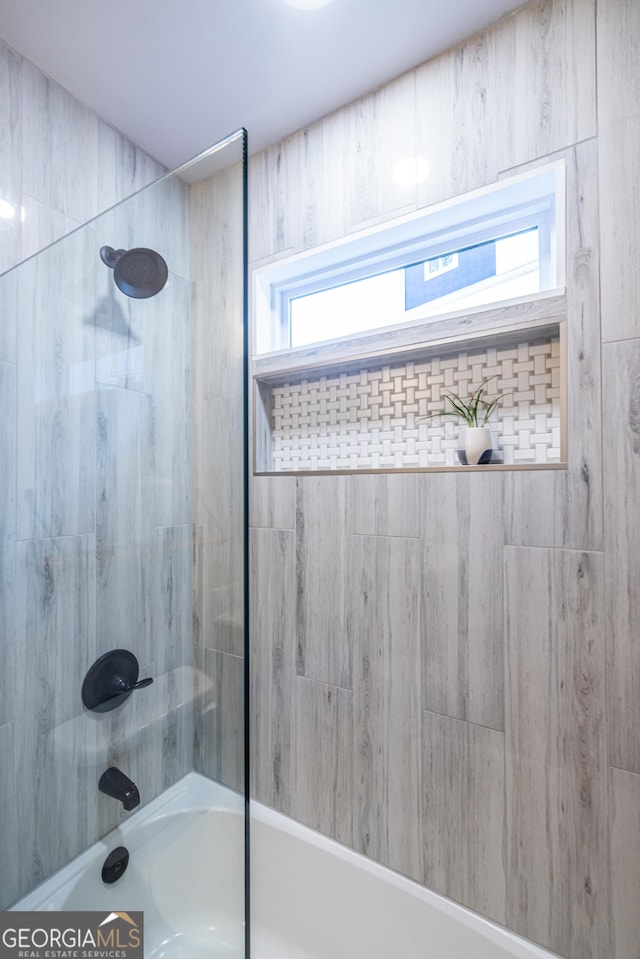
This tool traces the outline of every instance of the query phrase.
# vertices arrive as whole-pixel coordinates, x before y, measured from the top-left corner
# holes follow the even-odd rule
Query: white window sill
[[[472,313],[462,310],[436,316],[428,315],[422,320],[414,316],[411,322],[337,339],[255,355],[252,359],[252,373],[255,380],[265,382],[277,381],[286,375],[320,369],[329,371],[347,369],[367,359],[385,360],[416,352],[422,355],[442,349],[443,345],[494,339],[498,340],[515,332],[536,329],[557,323],[566,318],[566,294],[563,288],[505,302],[498,306],[490,305]]]

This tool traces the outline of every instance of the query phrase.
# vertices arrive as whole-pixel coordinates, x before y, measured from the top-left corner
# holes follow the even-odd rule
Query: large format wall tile
[[[0,129],[4,132],[0,138],[0,169],[2,173],[0,200],[10,204],[15,212],[13,217],[0,217],[0,274],[20,260],[22,220],[20,213],[22,198],[22,126],[23,122],[21,81],[22,75],[22,57],[0,40]]]
[[[252,584],[250,617],[251,633],[251,704],[252,784],[254,797],[290,815],[295,781],[293,777],[293,685],[295,674],[296,634],[295,575],[295,535],[294,531],[252,529],[250,543],[251,556],[250,579]],[[314,747],[309,755],[316,757]]]
[[[609,769],[609,790],[611,850],[612,959],[626,959],[637,955],[640,938],[640,913],[637,906],[640,901],[640,776],[614,768]]]
[[[336,239],[390,214],[415,209],[416,186],[402,186],[392,176],[394,166],[400,159],[415,155],[415,75],[410,72],[373,93],[354,102],[252,158],[249,177],[252,218],[250,258],[254,264],[275,254],[295,253]],[[296,192],[291,191],[290,183],[296,183]]]
[[[26,541],[17,544],[17,568],[19,574],[16,591],[16,618],[18,661],[16,672],[16,711],[19,707],[21,718],[36,728],[49,729],[82,712],[80,693],[81,680],[95,658],[95,615],[96,611],[95,562],[96,541],[93,535]],[[78,683],[75,689],[69,687],[70,682]]]
[[[640,298],[640,280],[637,265],[637,251],[640,245],[640,113],[619,118],[616,123],[607,122],[607,135],[599,137],[600,188],[601,192],[602,320],[603,340],[607,342],[640,336],[640,321],[638,317],[637,305]]]
[[[19,717],[15,725],[16,770],[15,781],[20,787],[20,800],[16,809],[16,834],[20,852],[17,875],[17,895],[22,896],[74,858],[95,841],[99,833],[98,802],[98,775],[93,763],[88,767],[87,757],[95,757],[95,747],[92,737],[93,729],[89,729],[87,737],[66,739],[59,744],[56,730],[46,719],[37,730],[32,718]],[[28,789],[21,788],[24,783],[29,783]]]
[[[408,537],[419,536],[420,480],[416,474],[389,474],[361,475],[352,477],[349,489],[349,494],[351,501],[351,528],[354,533],[364,535],[378,535]]]
[[[198,522],[203,528],[202,555],[204,582],[204,615],[202,627],[204,647],[241,656],[243,648],[243,578],[244,574],[243,535],[243,448],[241,440],[243,427],[243,401],[241,396],[201,400],[196,415],[196,471],[194,501]]]
[[[423,802],[424,879],[427,886],[465,904],[484,915],[504,924],[506,915],[505,848],[504,733],[424,711],[423,718]]]
[[[249,523],[252,528],[265,528],[294,530],[296,522],[296,479],[292,477],[279,477],[251,476],[250,483]]]
[[[600,125],[633,115],[638,116],[638,105],[640,101],[640,77],[637,60],[637,44],[640,37],[640,9],[634,0],[610,0],[605,4],[597,4],[598,100],[605,108],[599,116]],[[606,139],[611,130],[600,126],[601,138]]]
[[[24,218],[21,231],[21,241],[19,255],[14,262],[22,261],[34,255],[72,231],[78,229],[81,225],[80,221],[72,218],[51,206],[36,199],[27,194],[23,194],[21,204],[21,214]]]
[[[149,584],[152,594],[152,653],[159,674],[169,674],[179,667],[193,664],[192,623],[192,562],[194,529],[189,525],[154,529],[152,537],[152,548],[159,557],[153,572],[157,571],[155,581]]]
[[[97,213],[98,140],[98,118],[65,90],[42,73],[29,60],[22,60],[23,104],[23,190],[30,196],[81,223]],[[53,168],[57,171],[55,176],[50,175]]]
[[[194,676],[192,666],[186,664],[162,668],[163,647],[157,643],[158,659],[147,667],[141,667],[141,676],[155,676],[153,686],[148,688],[149,696],[138,696],[134,703],[133,722],[136,732],[136,740],[130,752],[132,775],[142,791],[142,801],[148,802],[186,775],[193,767],[194,717]],[[183,596],[181,614],[184,620],[188,611],[187,601]],[[186,633],[186,643],[191,639]]]
[[[82,713],[80,694],[82,678],[95,658],[95,539],[93,535],[18,543],[18,576],[16,592],[17,642],[15,740],[16,781],[29,784],[21,793],[17,811],[17,832],[21,853],[18,872],[19,894],[52,873],[88,845],[95,836],[95,782],[88,778],[82,756],[93,752],[93,724],[86,725],[85,733],[58,743],[54,737],[57,728]]]
[[[391,213],[415,209],[417,188],[400,184],[392,175],[397,161],[416,155],[416,85],[415,72],[411,71],[396,80],[386,84],[377,91],[354,102],[341,111],[342,129],[342,154],[344,174],[344,196],[346,223],[346,232],[350,232]],[[327,180],[324,185],[328,196],[333,187]]]
[[[130,394],[129,403],[135,403],[135,394],[147,394],[152,420],[149,435],[148,460],[145,467],[145,493],[146,515],[154,525],[164,526],[189,524],[191,516],[191,430],[184,428],[191,418],[191,364],[190,285],[182,277],[171,273],[164,289],[154,297],[139,299],[127,297],[114,284],[112,271],[102,264],[95,249],[96,265],[96,300],[92,307],[95,326],[96,359],[95,374],[97,383],[106,387],[116,387]],[[129,204],[123,204],[117,216],[125,216]],[[105,235],[100,226],[97,231]]]
[[[375,155],[393,148],[385,146],[387,131],[381,121],[407,123],[406,132],[401,136],[402,143],[413,136],[411,110],[398,109],[398,116],[393,120],[390,108],[393,97],[387,97],[381,92],[377,113],[371,97],[365,97],[311,125],[252,158],[249,177],[249,206],[252,212],[252,226],[250,230],[250,259],[254,264],[266,258],[296,253],[336,239],[383,213],[377,208],[380,199],[399,189],[391,180],[391,168],[381,166]],[[409,203],[416,202],[412,191]],[[375,180],[370,183],[367,176],[372,174]],[[413,84],[411,77],[403,83]]]
[[[295,718],[294,745],[294,781],[296,788],[292,809],[297,819],[349,845],[353,839],[354,798],[353,761],[353,692],[308,680],[303,677],[295,677],[293,714]]]
[[[12,364],[0,362],[0,409],[2,413],[0,420],[0,461],[3,473],[0,489],[0,725],[13,719],[13,698],[15,653],[15,605],[14,598],[16,551],[16,369]]]
[[[242,181],[240,165],[236,164],[191,189],[190,216],[191,317],[192,468],[192,510],[197,531],[194,574],[196,683],[195,728],[195,760],[197,769],[237,789],[242,789],[244,772],[243,738],[244,602],[244,482],[242,348]]]
[[[105,210],[164,175],[168,170],[113,128],[103,121],[99,119],[97,135],[98,139],[98,163],[97,210]]]
[[[591,0],[540,0],[416,70],[417,130],[417,152],[425,156],[430,165],[430,175],[418,188],[418,205],[438,201],[493,182],[501,170],[550,154],[596,134],[595,86],[595,3]]]
[[[429,175],[417,188],[419,206],[426,205],[479,187],[495,180],[501,167],[500,156],[504,147],[497,134],[500,94],[505,66],[496,49],[492,33],[480,33],[462,45],[416,69],[416,108],[417,153],[425,157],[430,167]]]
[[[12,270],[0,277],[0,316],[1,320],[0,327],[0,362],[9,363],[15,363],[17,358],[17,334],[19,311],[19,271]]]
[[[637,266],[637,253],[640,243],[640,73],[636,55],[640,42],[640,6],[633,0],[609,0],[598,4],[598,68],[599,136],[598,140],[601,206],[602,326],[604,342],[640,336],[637,305],[640,300],[640,276]]]
[[[205,673],[211,683],[211,689],[205,698],[204,715],[204,741],[208,767],[204,770],[207,775],[237,791],[244,789],[244,663],[241,657],[205,648]]]
[[[145,362],[149,371],[150,390],[154,399],[155,481],[154,485],[155,523],[160,526],[184,525],[191,522],[192,429],[188,427],[192,421],[190,300],[190,283],[179,276],[171,275],[166,288],[157,296],[163,298],[149,309],[155,298],[141,302],[148,304],[144,325]]]
[[[199,395],[207,399],[238,395],[243,391],[244,322],[242,273],[243,263],[242,177],[239,165],[234,165],[201,183],[191,187],[190,205],[192,229],[191,262],[191,277],[193,285],[194,319],[198,349],[193,352],[194,375]],[[206,305],[206,309],[200,309],[199,304]]]
[[[346,626],[347,584],[348,506],[347,477],[300,477],[297,482],[297,540],[296,555],[297,593],[297,673],[301,676],[347,689],[351,688],[351,673],[352,667],[351,644]]]
[[[422,536],[421,610],[423,707],[431,711],[498,729],[504,729],[502,551],[504,536],[502,475],[495,473],[474,473],[461,475],[440,474],[422,477],[420,529]]]
[[[20,857],[20,848],[17,835],[16,824],[17,805],[15,799],[17,794],[14,758],[14,728],[12,724],[0,725],[0,766],[3,790],[10,799],[3,804],[2,839],[2,857],[3,867],[0,873],[0,909],[6,909],[18,897],[18,865]]]
[[[141,663],[153,661],[152,606],[156,593],[158,554],[149,515],[148,491],[153,481],[153,440],[152,400],[149,395],[121,389],[99,390],[97,458],[97,562],[98,648],[100,653],[119,647],[131,648]]]
[[[581,549],[600,549],[603,541],[600,340],[599,298],[597,142],[590,140],[567,152],[567,245],[566,268],[567,294],[567,424],[568,467],[566,471],[514,472],[505,475],[506,509],[506,542],[513,545],[554,546]]]
[[[302,131],[302,140],[299,135],[289,139],[288,153],[292,156],[295,147],[299,173],[297,182],[301,184],[300,193],[292,196],[293,204],[299,204],[300,215],[298,219],[288,211],[278,224],[283,234],[293,242],[295,253],[344,236],[348,231],[348,211],[349,201],[346,195],[346,182],[353,168],[354,161],[351,143],[347,137],[350,121],[348,114],[356,104],[351,104],[343,110],[339,110]]]
[[[135,403],[135,393],[147,393],[152,421],[149,430],[149,445],[144,484],[145,509],[150,522],[159,526],[182,525],[191,521],[191,431],[184,428],[191,418],[191,363],[190,286],[182,277],[171,273],[166,286],[155,298],[133,299],[124,295],[114,284],[112,271],[97,262],[97,298],[95,306],[96,380],[101,385],[129,391],[131,404]],[[124,204],[117,214],[124,217],[128,205]]]
[[[192,561],[192,632],[194,676],[193,689],[194,700],[193,731],[193,756],[194,770],[203,774],[206,761],[204,735],[205,730],[203,690],[208,681],[205,672],[203,631],[204,621],[204,583],[202,553],[203,530],[201,526],[193,525]]]
[[[306,138],[306,131],[282,141],[251,158],[249,165],[249,207],[251,211],[251,220],[249,256],[252,263],[285,252],[290,253],[299,248],[297,237],[301,216],[290,215],[294,197],[290,188],[291,183],[301,184],[300,170],[297,164],[297,153],[301,138]]]
[[[601,554],[547,549],[506,548],[505,559],[507,670],[506,706],[507,874],[507,925],[570,959],[599,959],[610,954],[608,947],[608,920],[606,753],[604,722],[605,690],[603,559]]]
[[[505,33],[507,42],[503,60],[502,119],[505,140],[510,140],[511,155],[504,166],[510,166],[549,154],[596,135],[596,111],[595,0],[536,0],[519,13],[496,26],[496,34]],[[513,30],[514,42],[512,47],[508,35]]]
[[[201,527],[202,601],[201,641],[205,647],[237,656],[243,656],[244,622],[244,548],[243,533],[244,491],[241,479],[245,468],[242,438],[244,420],[243,397],[243,327],[242,272],[243,257],[241,168],[236,164],[191,188],[190,213],[192,232],[190,256],[192,273],[192,336],[194,449],[193,498],[196,522]]]
[[[607,445],[607,459],[604,484],[605,488],[606,624],[608,672],[608,716],[609,760],[611,764],[640,774],[640,705],[638,694],[640,679],[640,646],[638,642],[638,624],[640,620],[640,556],[638,545],[640,534],[640,339],[608,344],[603,347],[603,374],[604,394],[603,419]]]
[[[94,341],[93,311],[95,261],[91,248],[91,230],[73,235],[21,266],[19,273],[18,359],[20,374],[18,380],[18,537],[23,539],[69,535],[93,531],[95,519],[95,432],[96,414],[93,359]]]
[[[420,837],[421,727],[419,662],[419,607],[420,551],[418,540],[387,537],[354,536],[350,551],[348,627],[343,635],[353,646],[354,707],[355,738],[353,760],[355,799],[354,847],[369,856],[416,879],[423,877]]]
[[[147,351],[148,328],[145,320],[156,320],[155,325],[164,328],[165,324],[158,316],[158,304],[155,300],[133,299],[119,291],[113,280],[113,271],[97,260],[95,298],[92,308],[95,327],[95,373],[96,383],[101,386],[151,393],[153,389],[151,363],[155,355],[154,349]],[[103,231],[99,225],[96,233],[103,239],[112,231]],[[99,250],[94,250],[94,256],[99,256]]]

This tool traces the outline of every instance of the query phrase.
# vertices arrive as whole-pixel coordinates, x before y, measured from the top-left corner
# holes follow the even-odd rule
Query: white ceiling
[[[117,129],[171,169],[242,126],[248,129],[250,152],[259,150],[428,59],[524,4],[522,0],[357,0],[332,0],[313,10],[291,5],[302,0],[35,0],[0,0],[0,36]]]

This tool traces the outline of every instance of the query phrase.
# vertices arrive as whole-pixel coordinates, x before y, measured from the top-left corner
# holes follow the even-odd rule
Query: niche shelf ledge
[[[566,300],[563,295],[544,297],[524,318],[521,310],[502,308],[428,324],[429,339],[416,339],[423,327],[408,330],[390,331],[399,336],[369,336],[253,358],[254,475],[410,471],[566,469]],[[445,407],[444,394],[450,390],[466,397],[488,376],[487,398],[508,392],[489,422],[494,434],[495,461],[485,466],[461,466],[457,461],[458,430],[449,416],[441,419],[433,415]]]

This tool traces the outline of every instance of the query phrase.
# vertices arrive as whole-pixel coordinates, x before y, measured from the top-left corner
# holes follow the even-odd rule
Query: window
[[[419,321],[461,310],[476,311],[492,304],[529,298],[564,285],[564,164],[557,163],[433,206],[414,214],[256,271],[256,352],[262,353],[298,347]]]

